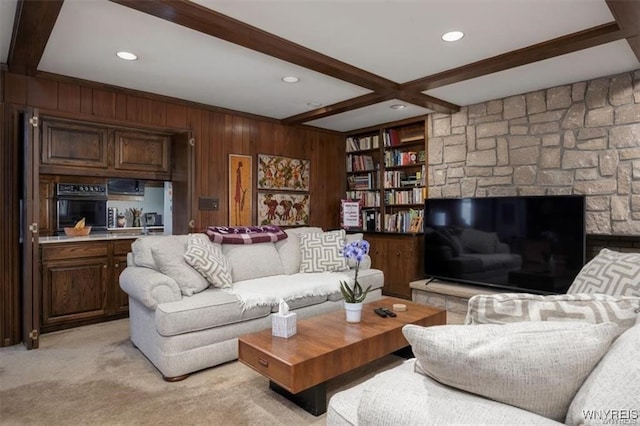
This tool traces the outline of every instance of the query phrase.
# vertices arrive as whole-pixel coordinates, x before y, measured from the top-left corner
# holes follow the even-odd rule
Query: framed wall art
[[[284,193],[276,192],[259,192],[257,197],[258,201],[258,225],[269,225],[286,226],[309,225],[309,194]]]
[[[252,156],[229,154],[229,161],[229,226],[247,226],[252,225],[252,202],[253,198],[252,189],[253,185],[252,180]]]
[[[309,174],[310,161],[303,159],[297,159],[279,156],[258,154],[258,184],[257,186],[259,190],[292,191],[309,191]]]

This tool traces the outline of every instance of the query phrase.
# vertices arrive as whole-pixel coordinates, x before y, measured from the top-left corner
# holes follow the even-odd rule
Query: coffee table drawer
[[[292,381],[294,376],[293,371],[293,367],[243,342],[239,341],[239,360],[289,391],[294,393]]]

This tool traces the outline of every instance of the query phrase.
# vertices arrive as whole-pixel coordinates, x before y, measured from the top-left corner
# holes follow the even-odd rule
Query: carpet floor
[[[21,344],[0,349],[0,425],[162,425],[203,424],[226,425],[324,425],[326,415],[315,417],[284,398],[268,389],[268,380],[248,367],[236,361],[199,372],[180,382],[168,383],[146,358],[129,341],[128,320],[124,319],[41,335],[40,349],[27,351]],[[390,355],[328,382],[328,395],[350,387],[384,370],[400,364],[403,359]]]

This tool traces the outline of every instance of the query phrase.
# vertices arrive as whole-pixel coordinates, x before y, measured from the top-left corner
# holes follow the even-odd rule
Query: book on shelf
[[[354,137],[346,137],[346,151],[349,152],[358,151],[362,150],[375,149],[379,147],[379,135],[370,135],[372,136]]]

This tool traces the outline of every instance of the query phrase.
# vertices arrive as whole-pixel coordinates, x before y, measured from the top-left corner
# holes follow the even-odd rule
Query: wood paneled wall
[[[339,226],[339,202],[344,193],[344,137],[338,133],[300,127],[283,126],[277,121],[165,97],[75,80],[28,76],[4,72],[2,76],[3,88],[3,124],[7,123],[10,109],[28,107],[38,108],[45,115],[152,130],[189,131],[196,140],[195,189],[193,200],[196,230],[211,225],[224,225],[228,223],[228,154],[253,155],[254,204],[253,218],[256,218],[255,192],[257,153],[310,159],[310,225],[331,229]],[[2,244],[3,276],[0,288],[0,330],[2,334],[0,344],[15,343],[15,336],[19,336],[19,310],[14,306],[20,289],[19,276],[19,246],[15,232],[5,230],[18,229],[16,204],[5,200],[17,200],[19,188],[17,167],[15,161],[19,145],[9,133],[8,126],[2,125],[2,215],[9,220],[3,224]],[[219,198],[219,211],[199,211],[197,201],[200,196]]]

